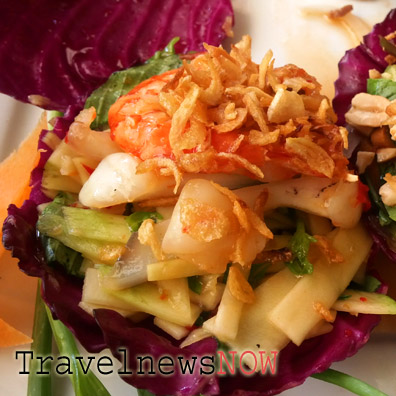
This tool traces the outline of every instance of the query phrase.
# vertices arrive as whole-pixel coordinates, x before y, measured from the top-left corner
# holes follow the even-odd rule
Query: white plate
[[[234,42],[244,34],[250,34],[253,39],[253,58],[257,63],[269,48],[273,50],[277,65],[288,63],[296,63],[318,78],[323,85],[326,94],[333,96],[332,83],[337,76],[337,63],[346,50],[353,46],[353,41],[343,28],[318,17],[302,17],[301,12],[302,7],[313,6],[330,9],[353,3],[356,15],[360,16],[369,25],[381,21],[392,7],[396,7],[396,0],[372,1],[347,1],[331,0],[319,2],[312,0],[233,0],[236,21]],[[390,395],[396,395],[396,331],[376,332],[365,347],[355,356],[343,362],[334,364],[334,368],[351,374],[366,381]],[[7,265],[3,262],[0,266],[0,316],[29,335],[31,331],[35,293],[35,280],[20,273],[15,266]],[[38,109],[12,100],[0,94],[0,160],[9,154],[32,129],[40,113]],[[0,395],[15,396],[24,395],[26,391],[27,377],[18,373],[22,367],[21,361],[15,359],[15,349],[26,350],[26,347],[0,349]],[[309,378],[304,385],[282,393],[288,396],[317,395],[325,396],[350,394],[343,389]],[[114,396],[133,395],[132,389],[116,376],[98,375]],[[53,389],[53,396],[73,396],[73,391],[68,379],[65,377],[56,379]],[[108,355],[106,351],[102,354]]]

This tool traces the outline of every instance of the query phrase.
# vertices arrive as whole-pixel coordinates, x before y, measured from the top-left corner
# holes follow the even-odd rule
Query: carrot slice
[[[7,215],[7,209],[9,204],[13,203],[19,206],[29,197],[30,191],[29,183],[30,179],[30,173],[37,164],[39,159],[39,153],[37,149],[38,140],[41,130],[46,128],[47,124],[46,117],[46,113],[43,113],[36,127],[26,139],[21,144],[18,149],[9,155],[0,165],[0,191],[3,191],[0,195],[0,222],[3,223]],[[4,251],[4,247],[0,244],[0,258]],[[2,233],[0,229],[0,238],[2,237]]]
[[[0,347],[8,347],[32,343],[32,339],[13,327],[6,322],[0,318]]]

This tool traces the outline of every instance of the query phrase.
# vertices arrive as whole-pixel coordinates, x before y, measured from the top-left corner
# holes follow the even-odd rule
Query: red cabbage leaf
[[[157,51],[163,48],[176,36],[181,37],[175,48],[177,53],[203,50],[202,43],[206,42],[218,46],[225,37],[224,24],[227,20],[232,21],[233,13],[230,0],[170,0],[166,1],[146,0],[38,0],[34,1],[23,0],[19,1],[2,1],[0,5],[0,91],[21,101],[29,102],[30,95],[39,95],[42,99],[38,102],[42,108],[64,112],[70,104],[82,107],[87,97],[92,91],[105,82],[111,73],[145,61]]]

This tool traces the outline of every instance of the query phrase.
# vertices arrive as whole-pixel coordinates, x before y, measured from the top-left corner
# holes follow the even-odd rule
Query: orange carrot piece
[[[32,343],[32,339],[13,327],[6,322],[0,318],[0,347],[9,347]]]
[[[38,140],[41,130],[47,128],[46,113],[43,113],[36,127],[26,139],[21,144],[18,149],[9,155],[0,165],[0,189],[2,192],[0,195],[0,222],[2,224],[7,215],[7,209],[9,204],[13,203],[19,206],[27,199],[30,193],[29,180],[30,182],[30,173],[37,164],[39,159],[39,153],[37,149]],[[4,251],[4,247],[0,244],[0,258]],[[0,238],[3,236],[0,228]]]

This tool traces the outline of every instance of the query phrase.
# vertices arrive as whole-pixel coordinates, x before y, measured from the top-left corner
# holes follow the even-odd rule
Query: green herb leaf
[[[51,265],[58,263],[64,267],[67,273],[75,276],[82,277],[80,270],[83,260],[82,254],[66,246],[55,238],[50,237],[40,234],[40,238],[43,246],[46,259],[46,262]]]
[[[157,51],[152,58],[146,61],[143,65],[137,66],[121,71],[113,73],[106,82],[92,93],[88,98],[85,104],[85,108],[95,107],[97,116],[91,125],[91,129],[102,130],[108,129],[108,112],[112,104],[121,96],[127,93],[138,84],[152,76],[161,74],[167,71],[175,69],[181,66],[182,62],[179,56],[175,53],[174,46],[180,38],[174,38],[163,51]]]
[[[384,204],[384,206],[388,214],[390,219],[394,221],[396,221],[396,207],[392,207]]]
[[[369,175],[366,173],[363,178],[364,178],[366,184],[368,185],[369,189],[369,195],[371,200],[375,205],[378,209],[378,215],[381,226],[385,226],[391,224],[392,220],[389,215],[381,198]]]
[[[332,369],[328,369],[321,373],[313,374],[312,377],[323,381],[331,383],[348,390],[353,393],[360,396],[389,396],[384,393],[368,384],[356,378],[344,373]]]
[[[382,78],[384,78],[389,80],[396,81],[396,65],[389,65],[382,74]]]
[[[75,202],[75,198],[70,194],[65,192],[59,192],[52,202],[46,206],[42,213],[42,215],[57,215],[62,216],[62,207],[64,206],[68,206],[74,203]]]
[[[376,278],[372,276],[368,275],[366,275],[364,279],[363,283],[358,283],[353,281],[349,284],[348,289],[349,289],[368,292],[376,292],[381,285],[381,282]]]
[[[384,37],[382,36],[380,36],[380,44],[384,51],[391,55],[396,56],[396,46],[391,42]]]
[[[392,207],[384,204],[379,194],[375,191],[372,193],[376,195],[375,200],[380,201],[377,205],[380,210],[379,217],[381,225],[389,225],[392,221],[396,221],[396,207]],[[385,183],[384,177],[388,172],[392,175],[396,175],[396,163],[392,161],[387,161],[387,162],[379,164],[378,165],[380,173],[380,179],[382,184]],[[370,194],[373,186],[369,186],[370,190]]]
[[[372,276],[368,275],[365,278],[363,288],[364,291],[371,292],[376,292],[381,285],[381,282],[376,278]]]
[[[144,220],[148,219],[152,219],[156,222],[163,219],[162,215],[157,212],[145,212],[141,211],[143,212],[135,212],[130,215],[126,218],[126,220],[132,232],[137,232]]]
[[[289,246],[293,255],[293,260],[287,263],[286,264],[291,271],[296,275],[312,274],[313,270],[313,265],[309,262],[308,257],[309,248],[311,243],[316,242],[315,238],[305,232],[305,228],[304,223],[301,219],[297,219],[297,227],[296,231],[292,237]]]
[[[368,79],[367,82],[367,92],[372,95],[377,95],[382,96],[389,99],[389,100],[393,100],[396,99],[396,82],[388,79],[382,78],[378,79]]]
[[[252,264],[248,279],[249,284],[251,285],[253,289],[254,289],[261,284],[263,280],[267,273],[267,271],[271,264],[269,263],[254,263],[256,264]]]
[[[200,276],[191,276],[189,277],[188,278],[188,285],[190,290],[199,295],[202,293],[203,284],[201,280]]]

